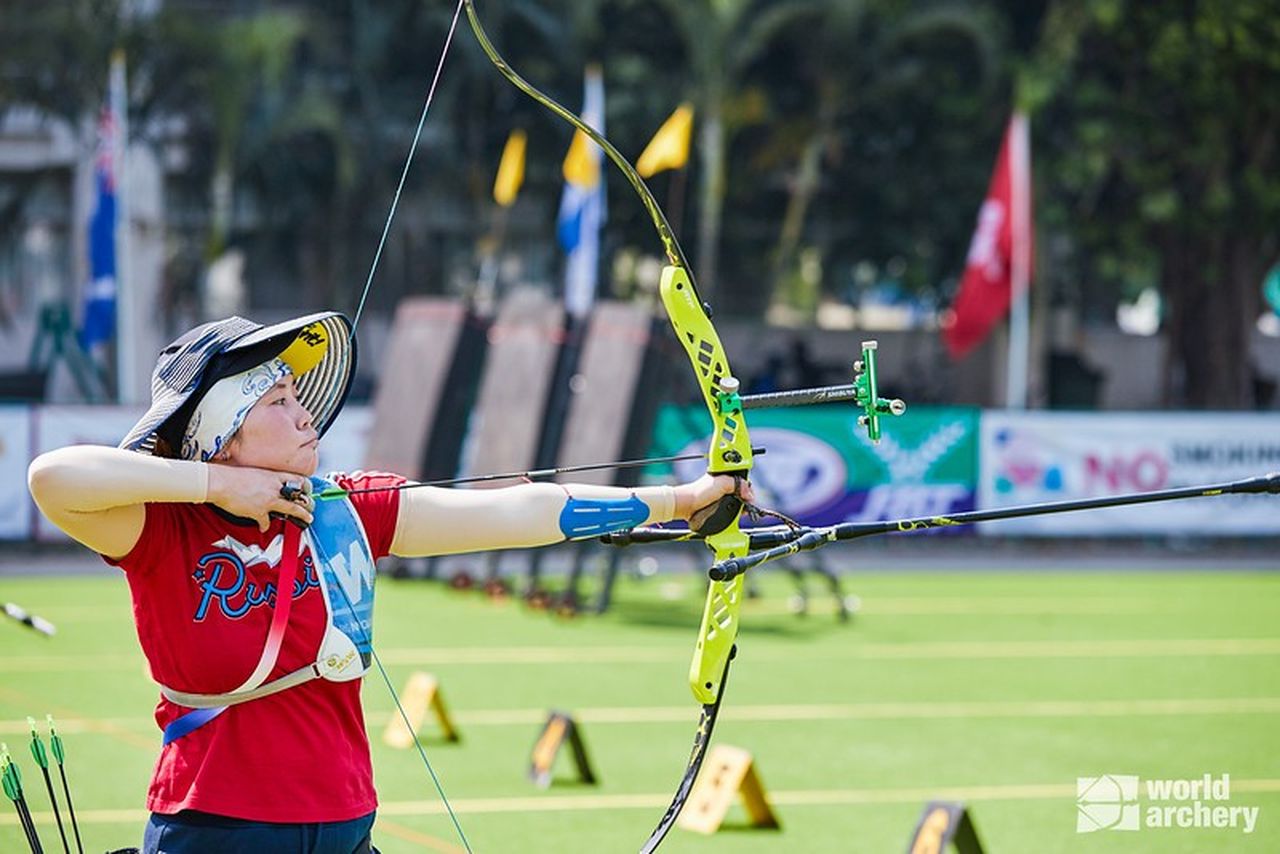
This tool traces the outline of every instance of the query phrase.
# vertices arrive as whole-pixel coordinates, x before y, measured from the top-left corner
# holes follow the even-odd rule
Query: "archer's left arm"
[[[501,489],[445,489],[428,487],[401,491],[392,554],[406,557],[441,555],[486,550],[534,547],[594,536],[610,531],[686,518],[696,509],[713,503],[736,486],[733,478],[705,476],[688,484],[627,489],[580,484],[529,483]]]

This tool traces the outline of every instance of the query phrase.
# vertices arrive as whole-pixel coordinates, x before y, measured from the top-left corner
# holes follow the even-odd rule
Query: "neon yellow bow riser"
[[[721,380],[732,377],[722,345],[711,321],[699,300],[686,271],[680,267],[668,266],[663,271],[660,283],[660,294],[676,334],[691,360],[713,423],[707,471],[714,474],[728,473],[747,474],[753,463],[750,440],[735,388],[725,390]],[[693,694],[703,705],[715,702],[730,653],[737,636],[744,578],[739,576],[727,582],[710,582],[689,678]],[[718,561],[745,555],[748,550],[748,537],[740,530],[739,521],[736,517],[726,529],[705,539]]]

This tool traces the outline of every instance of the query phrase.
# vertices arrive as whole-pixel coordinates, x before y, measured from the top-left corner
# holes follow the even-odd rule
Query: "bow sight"
[[[905,413],[907,406],[901,399],[888,399],[879,397],[876,356],[879,343],[875,340],[862,341],[861,357],[853,363],[853,381],[848,384],[745,396],[740,398],[742,410],[786,407],[837,402],[852,400],[865,413],[858,417],[858,425],[866,429],[869,439],[877,445],[881,438],[880,416],[899,416]],[[729,377],[720,382],[723,391],[725,382],[732,382],[735,392],[738,382]]]

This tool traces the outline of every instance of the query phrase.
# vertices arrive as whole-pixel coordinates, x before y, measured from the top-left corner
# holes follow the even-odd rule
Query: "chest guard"
[[[197,710],[175,720],[165,731],[165,744],[213,718],[228,706],[267,696],[316,679],[341,682],[359,679],[370,666],[375,573],[375,563],[364,527],[349,497],[316,502],[312,525],[297,538],[286,528],[275,607],[278,611],[289,602],[279,589],[285,586],[287,560],[297,564],[303,543],[309,546],[323,596],[327,618],[324,633],[314,662],[269,682],[265,679],[275,665],[286,620],[280,632],[270,631],[262,656],[249,679],[231,693],[207,694],[180,691],[161,685],[161,693],[172,702]],[[311,477],[314,492],[338,486],[325,478]],[[196,726],[180,726],[187,719]]]

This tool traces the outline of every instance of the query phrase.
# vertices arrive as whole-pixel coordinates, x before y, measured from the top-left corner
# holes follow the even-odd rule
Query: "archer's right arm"
[[[279,488],[299,476],[253,468],[166,459],[105,446],[85,445],[61,448],[38,456],[28,468],[28,485],[35,502],[48,519],[73,538],[100,554],[113,558],[126,556],[136,545],[144,527],[146,502],[213,503],[235,515],[256,520],[265,531],[271,512],[291,514],[310,523],[310,514],[296,503],[282,499]]]

